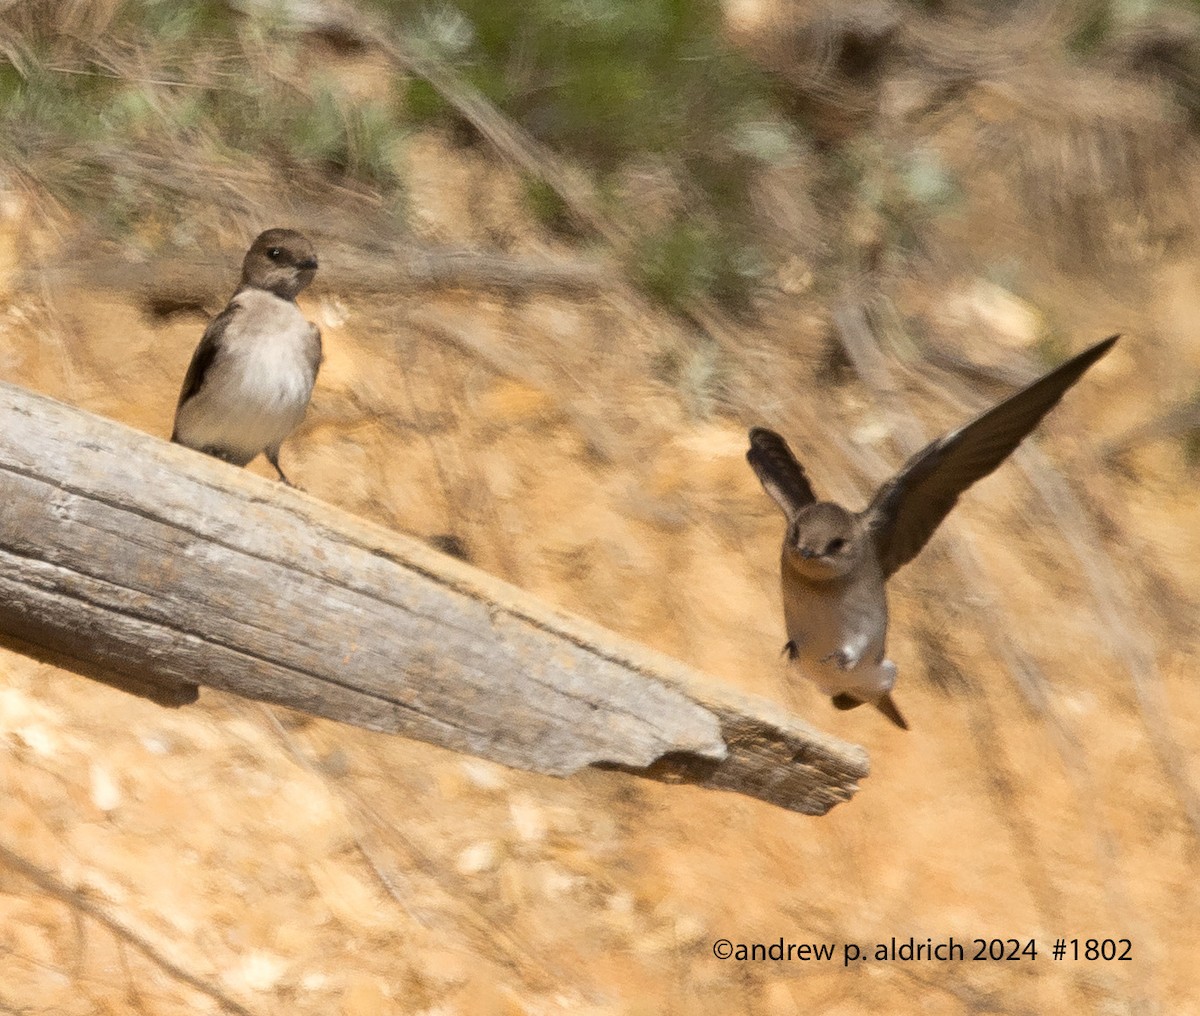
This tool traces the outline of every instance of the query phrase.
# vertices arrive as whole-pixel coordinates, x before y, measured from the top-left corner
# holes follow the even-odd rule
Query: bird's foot
[[[275,469],[279,480],[287,486],[297,490],[304,490],[299,485],[292,483],[282,469],[279,463],[279,451],[277,447],[265,449],[264,454],[269,464]]]
[[[286,486],[293,489],[303,491],[304,488],[292,482],[286,475],[275,460],[268,458],[268,460],[278,474],[278,480]]]
[[[828,663],[832,662],[839,670],[850,670],[855,668],[861,660],[862,652],[849,646],[843,646],[823,657],[821,662]]]

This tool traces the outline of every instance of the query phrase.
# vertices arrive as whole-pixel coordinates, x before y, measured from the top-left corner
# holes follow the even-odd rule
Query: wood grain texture
[[[0,643],[167,705],[191,703],[200,684],[376,730],[397,733],[536,772],[565,776],[591,765],[744,793],[803,813],[820,814],[851,795],[868,770],[865,751],[817,732],[767,701],[752,699],[399,534],[359,520],[310,496],[21,389],[0,383]]]

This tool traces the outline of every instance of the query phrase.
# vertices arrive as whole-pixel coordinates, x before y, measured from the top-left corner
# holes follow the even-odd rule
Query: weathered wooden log
[[[411,538],[374,526],[296,490],[13,386],[0,384],[0,643],[170,706],[194,701],[200,684],[376,730],[402,734],[528,770],[564,776],[591,765],[744,793],[803,813],[820,814],[851,795],[868,770],[865,751],[822,734],[767,701],[747,697],[666,658],[559,610]]]

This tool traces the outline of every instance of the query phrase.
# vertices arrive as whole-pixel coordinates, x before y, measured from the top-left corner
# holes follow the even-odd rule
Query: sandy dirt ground
[[[300,304],[324,332],[327,357],[306,423],[283,447],[284,467],[316,497],[420,538],[452,532],[477,566],[745,690],[780,700],[821,728],[869,749],[873,771],[855,798],[818,819],[730,795],[664,786],[598,770],[561,781],[204,691],[199,704],[173,712],[11,653],[0,653],[0,846],[72,887],[74,899],[59,899],[12,864],[0,863],[0,1013],[221,1013],[223,995],[253,1014],[714,1014],[887,1013],[917,1004],[925,1013],[1193,1012],[1200,994],[1197,826],[1156,750],[1156,729],[1181,748],[1182,785],[1200,780],[1191,748],[1200,738],[1197,641],[1177,634],[1195,615],[1200,546],[1195,472],[1176,441],[1140,447],[1120,469],[1100,464],[1096,450],[1187,384],[1172,365],[1197,363],[1195,264],[1163,265],[1154,308],[1044,425],[1038,446],[1099,518],[1116,519],[1096,539],[1136,605],[1127,625],[1154,669],[1142,694],[1069,538],[1038,528],[1047,508],[1012,463],[975,490],[925,554],[894,581],[891,655],[902,669],[898,697],[914,729],[904,734],[868,710],[842,714],[786,672],[776,570],[781,521],[742,458],[752,413],[707,408],[707,394],[760,383],[708,363],[680,322],[626,294],[518,299],[468,292],[424,292],[376,301],[315,285]],[[166,438],[181,378],[204,319],[147,317],[134,295],[73,284],[29,288],[14,281],[33,258],[70,257],[64,236],[10,200],[0,247],[0,377]],[[871,479],[849,470],[827,435],[838,430],[894,467],[901,460],[869,392],[851,378],[829,382],[824,325],[803,285],[766,326],[776,334],[761,418],[785,425],[821,491],[862,504]],[[466,244],[485,232],[480,215],[510,215],[518,182],[429,136],[410,146],[412,200],[426,239]],[[913,296],[913,312],[927,314],[973,358],[1006,362],[1027,339],[1029,308],[966,280],[958,291]],[[1048,296],[1072,351],[1129,324],[1084,292]],[[718,941],[834,945],[832,960],[719,960]],[[1055,939],[1129,939],[1132,962],[1052,959]],[[966,946],[963,961],[874,959],[875,944],[950,941]],[[997,659],[996,640],[1030,654],[1044,676],[1032,701]],[[1037,940],[1037,958],[973,961],[975,938]],[[911,405],[930,435],[962,415],[913,389]],[[972,547],[987,582],[966,590],[952,558]],[[512,236],[512,250],[554,250],[532,225]],[[847,942],[873,958],[844,965]],[[686,368],[664,373],[666,352]]]

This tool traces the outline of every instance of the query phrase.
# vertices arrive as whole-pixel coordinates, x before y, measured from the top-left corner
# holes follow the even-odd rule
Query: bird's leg
[[[281,481],[286,485],[293,488],[300,489],[287,478],[279,464],[279,446],[265,449],[264,455],[276,471]]]
[[[862,636],[847,643],[822,658],[822,662],[833,662],[841,670],[852,670],[858,665],[870,642],[869,637]]]

